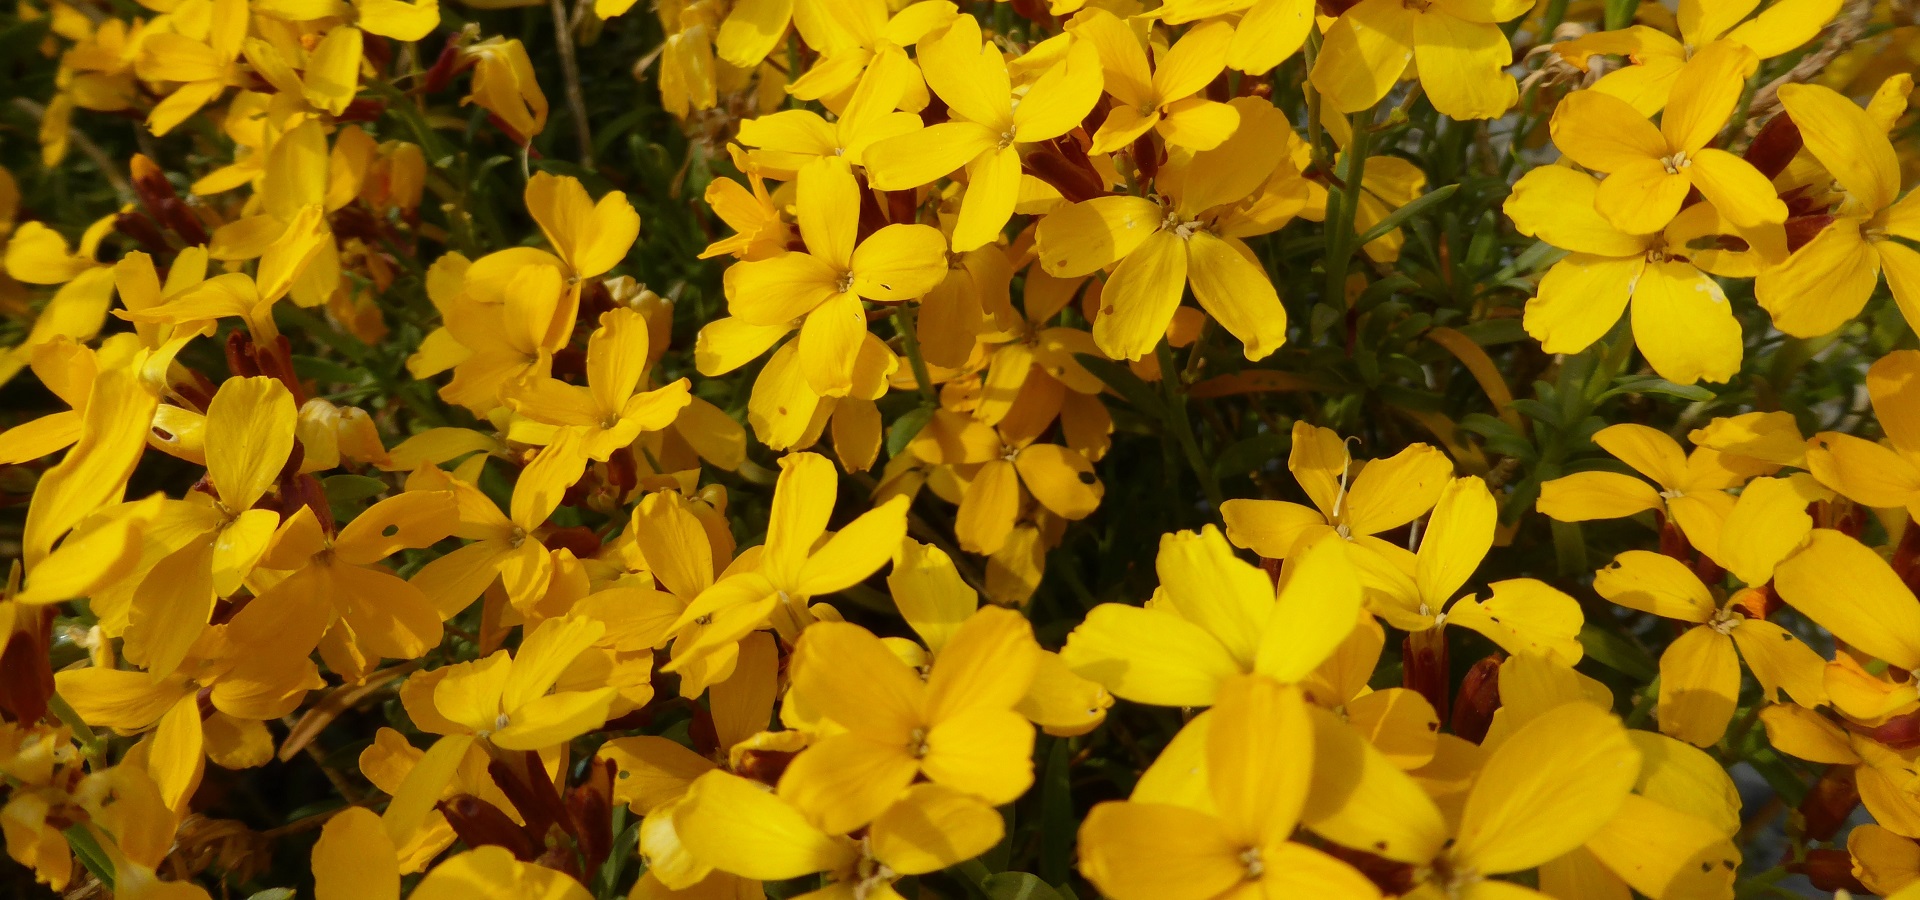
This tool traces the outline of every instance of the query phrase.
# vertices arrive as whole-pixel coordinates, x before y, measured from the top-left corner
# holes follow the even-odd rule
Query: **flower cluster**
[[[1920,190],[1920,135],[1908,111],[1920,31],[1911,3],[1847,0],[1526,1],[1459,0],[617,0],[24,0],[0,21],[0,123],[38,139],[0,146],[0,531],[0,824],[20,889],[145,900],[312,896],[320,900],[923,898],[1728,900],[1803,887],[1920,899]]]

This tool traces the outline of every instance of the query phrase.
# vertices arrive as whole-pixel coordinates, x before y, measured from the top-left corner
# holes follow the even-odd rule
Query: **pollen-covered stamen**
[[[1667,174],[1676,174],[1690,166],[1691,162],[1685,151],[1678,151],[1673,154],[1661,160]]]
[[[854,281],[854,273],[850,271],[846,271],[841,273],[836,283],[836,292],[843,293],[850,292]]]
[[[922,760],[928,753],[930,748],[927,743],[927,732],[925,728],[916,727],[910,732],[908,747],[913,758]]]
[[[1718,611],[1710,621],[1706,623],[1713,631],[1723,635],[1728,635],[1747,617],[1733,606],[1729,605]]]
[[[1265,869],[1264,863],[1260,849],[1256,847],[1249,847],[1241,853],[1239,859],[1244,868],[1246,881],[1257,881],[1263,877]]]

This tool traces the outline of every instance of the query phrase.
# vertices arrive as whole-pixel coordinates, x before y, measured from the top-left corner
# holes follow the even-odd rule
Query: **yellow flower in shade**
[[[1112,358],[1134,360],[1147,356],[1164,339],[1188,284],[1203,310],[1243,343],[1246,359],[1265,359],[1286,341],[1287,316],[1269,276],[1240,238],[1276,231],[1300,206],[1296,204],[1282,216],[1245,202],[1279,173],[1299,180],[1286,156],[1290,131],[1284,114],[1269,103],[1243,97],[1224,107],[1235,112],[1238,129],[1202,152],[1175,154],[1155,179],[1163,194],[1159,200],[1128,196],[1105,196],[1058,208],[1043,219],[1036,232],[1042,267],[1054,278],[1083,277],[1117,262],[1104,287],[1092,334],[1100,348]],[[1303,204],[1306,197],[1303,184],[1295,199]]]
[[[1862,731],[1844,726],[1857,724],[1847,718],[1838,723],[1818,711],[1792,704],[1774,704],[1761,709],[1760,716],[1770,745],[1780,753],[1810,762],[1849,768],[1863,805],[1879,824],[1904,837],[1920,836],[1920,803],[1905,789],[1913,777],[1912,748],[1896,749],[1874,740]],[[1897,895],[1905,900],[1919,893],[1910,886]]]
[[[1519,900],[1546,896],[1533,890],[1492,877],[1534,869],[1582,846],[1622,811],[1641,771],[1642,753],[1617,718],[1607,711],[1584,702],[1568,702],[1546,711],[1521,726],[1486,755],[1456,814],[1445,814],[1413,777],[1388,763],[1356,731],[1329,712],[1310,707],[1313,719],[1315,787],[1302,814],[1308,828],[1329,841],[1413,866],[1419,886],[1410,896],[1462,898],[1466,900]]]
[[[796,757],[780,779],[779,793],[833,834],[845,833],[868,823],[898,801],[918,776],[997,806],[1018,798],[1032,784],[1033,725],[1013,708],[1026,696],[1038,664],[1038,649],[1026,619],[1016,611],[991,606],[974,613],[953,632],[924,679],[875,636],[861,627],[843,622],[820,622],[803,632],[792,663],[794,700],[844,730],[823,735]]]
[[[799,35],[822,55],[814,64],[787,84],[787,93],[799,100],[819,100],[831,110],[842,111],[847,96],[860,80],[882,71],[901,93],[895,100],[902,110],[918,111],[927,104],[927,95],[918,68],[912,65],[904,50],[943,28],[960,17],[953,3],[927,0],[898,7],[884,0],[796,0],[794,22]]]
[[[1104,74],[1104,90],[1116,100],[1092,140],[1091,153],[1104,154],[1122,150],[1149,131],[1157,131],[1168,144],[1193,150],[1212,149],[1232,135],[1240,124],[1240,109],[1198,95],[1223,70],[1234,29],[1223,21],[1210,22],[1192,27],[1151,65],[1140,37],[1121,19],[1103,9],[1090,9],[1075,16],[1066,27],[1076,40],[1092,44],[1098,52]]]
[[[1534,652],[1570,666],[1579,661],[1584,651],[1577,637],[1584,620],[1577,600],[1537,579],[1522,578],[1490,583],[1488,599],[1481,601],[1472,596],[1453,598],[1470,579],[1494,544],[1498,513],[1496,499],[1480,478],[1468,476],[1448,481],[1421,535],[1417,555],[1381,542],[1371,557],[1362,549],[1353,555],[1359,560],[1380,559],[1393,568],[1373,578],[1388,587],[1369,596],[1371,609],[1397,627],[1416,633],[1452,624],[1476,631],[1510,653]]]
[[[472,61],[474,68],[471,93],[461,101],[463,105],[471,103],[486,109],[517,143],[524,145],[543,130],[549,113],[549,103],[539,85],[525,47],[519,40],[492,37],[463,48],[463,58]]]
[[[727,577],[750,568],[753,560],[744,553],[738,560],[731,558],[731,544],[719,545],[685,497],[672,490],[648,494],[631,513],[629,531],[650,575],[662,588],[616,585],[589,595],[573,606],[573,613],[600,619],[608,625],[608,637],[621,650],[650,651],[671,642],[670,659],[677,659],[699,643],[706,626],[696,621],[674,629],[683,612],[720,577]],[[747,642],[721,644],[677,667],[681,695],[692,700],[721,682],[730,682]]]
[[[985,803],[939,784],[925,783],[912,787],[873,821],[864,838],[858,840],[826,831],[788,801],[752,781],[717,770],[698,777],[673,817],[673,826],[690,855],[715,869],[758,881],[779,881],[822,873],[828,886],[799,896],[815,900],[899,896],[890,885],[898,877],[932,873],[980,855],[1002,840],[1005,825],[999,813]]]
[[[151,730],[145,762],[166,806],[180,811],[199,785],[207,758],[230,770],[263,765],[273,758],[274,738],[263,723],[290,715],[311,691],[325,686],[314,663],[304,655],[258,653],[259,649],[234,643],[229,635],[219,635],[196,646],[206,651],[189,658],[178,672],[157,678],[147,673],[94,666],[55,672],[55,686],[87,724],[131,734]],[[200,702],[203,691],[213,709],[203,716]]]
[[[1714,275],[1751,276],[1758,270],[1755,254],[1696,248],[1722,234],[1745,239],[1707,203],[1685,207],[1661,232],[1639,235],[1620,230],[1598,213],[1595,199],[1601,185],[1590,176],[1561,166],[1541,166],[1522,176],[1502,208],[1519,230],[1572,253],[1549,268],[1525,311],[1524,326],[1547,352],[1576,353],[1586,349],[1609,332],[1628,309],[1635,343],[1657,373],[1675,383],[1725,382],[1739,372],[1743,353],[1741,326]]]
[[[1360,617],[1361,589],[1346,542],[1329,538],[1299,545],[1282,572],[1278,588],[1264,571],[1236,557],[1218,530],[1209,525],[1202,531],[1164,534],[1155,564],[1161,583],[1149,606],[1101,603],[1070,634],[1060,655],[1076,673],[1103,686],[1120,698],[1153,705],[1210,706],[1233,675],[1256,673],[1284,684],[1301,683],[1339,648]]]
[[[27,284],[61,285],[35,317],[24,339],[0,353],[0,386],[8,381],[31,362],[37,349],[63,337],[76,342],[91,342],[103,327],[115,287],[114,269],[93,261],[100,242],[113,231],[114,216],[108,216],[87,227],[77,248],[70,250],[63,236],[39,222],[24,222],[5,243],[5,274]]]
[[[1649,117],[1666,104],[1687,60],[1712,43],[1725,39],[1748,47],[1762,61],[1786,54],[1815,37],[1842,7],[1836,0],[1804,0],[1771,6],[1754,16],[1757,3],[1681,0],[1676,18],[1680,39],[1647,25],[1592,32],[1570,41],[1553,44],[1554,52],[1583,71],[1591,71],[1591,56],[1624,56],[1626,64],[1601,76],[1591,88],[1621,98]]]
[[[173,31],[149,33],[142,43],[135,70],[142,79],[153,82],[174,82],[179,84],[150,110],[146,124],[155,135],[163,135],[224,93],[229,86],[242,87],[247,84],[246,74],[237,62],[248,31],[250,14],[247,0],[215,0],[208,18],[196,33]]]
[[[1055,444],[1012,438],[991,426],[949,411],[940,411],[941,427],[928,426],[909,446],[909,451],[931,464],[959,466],[966,486],[954,522],[955,534],[965,551],[989,555],[1000,551],[1030,499],[1066,520],[1081,520],[1096,511],[1106,488],[1093,471],[1092,463],[1079,451]]]
[[[946,650],[950,642],[981,606],[979,593],[963,579],[944,550],[910,540],[904,542],[886,581],[902,617],[924,643],[924,652],[899,641],[890,642],[888,648],[923,670]],[[1014,709],[1051,735],[1072,736],[1087,733],[1103,721],[1114,700],[1102,686],[1074,674],[1057,653],[1039,650],[1032,686]]]
[[[658,389],[641,391],[648,379],[648,324],[643,314],[628,308],[617,308],[602,314],[599,325],[589,337],[586,358],[587,385],[583,387],[543,376],[526,379],[506,389],[508,403],[523,417],[550,429],[517,429],[510,433],[515,440],[535,444],[549,443],[538,435],[524,432],[566,429],[574,434],[578,452],[603,463],[615,452],[633,444],[643,431],[658,431],[667,427],[691,400],[689,379],[683,378]]]
[[[1804,467],[1825,486],[1861,505],[1877,509],[1906,508],[1911,516],[1920,513],[1920,351],[1896,350],[1879,359],[1868,370],[1865,381],[1866,390],[1887,443],[1883,444],[1839,432],[1820,432],[1808,444]]]
[[[1550,126],[1553,141],[1568,158],[1588,169],[1608,174],[1595,193],[1595,209],[1617,228],[1632,235],[1661,232],[1672,221],[1690,192],[1696,189],[1724,216],[1740,229],[1783,223],[1787,210],[1767,178],[1742,158],[1710,146],[1742,98],[1745,81],[1759,64],[1752,51],[1737,43],[1719,42],[1702,49],[1682,67],[1676,89],[1656,128],[1627,102],[1609,94],[1588,90],[1571,93],[1554,112]]]
[[[1314,22],[1315,10],[1313,4],[1299,0],[1169,0],[1158,9],[1160,19],[1170,25],[1183,24],[1222,15],[1241,14],[1234,24],[1233,37],[1226,48],[1225,61],[1227,67],[1252,75],[1262,75],[1292,56],[1305,42]]]
[[[1315,780],[1314,725],[1299,690],[1257,677],[1237,676],[1224,683],[1204,734],[1205,793],[1203,802],[1182,804],[1137,789],[1132,800],[1096,804],[1079,830],[1080,869],[1104,895],[1119,900],[1205,900],[1238,896],[1376,898],[1380,890],[1351,866],[1319,850],[1291,841]]]
[[[1512,49],[1499,24],[1528,12],[1532,4],[1523,0],[1445,0],[1428,4],[1410,4],[1397,0],[1363,0],[1340,14],[1327,31],[1309,78],[1335,111],[1348,114],[1363,111],[1380,101],[1402,77],[1410,62],[1414,64],[1426,94],[1439,112],[1454,119],[1488,119],[1500,116],[1513,106],[1519,94],[1514,79],[1503,70],[1512,63]]]
[[[395,841],[380,816],[363,807],[349,807],[326,822],[310,858],[315,879],[314,900],[400,900],[401,878]],[[589,900],[593,895],[573,879],[554,869],[519,861],[504,847],[487,845],[453,856],[433,867],[407,896],[416,900]]]
[[[730,359],[751,360],[798,325],[798,362],[810,388],[822,397],[844,397],[852,388],[857,357],[868,328],[862,298],[891,303],[923,296],[947,276],[946,241],[937,229],[919,224],[890,224],[858,240],[860,190],[846,162],[830,159],[810,164],[799,175],[796,195],[798,226],[808,251],[786,253],[769,259],[735,263],[724,275],[728,309],[738,324],[723,319],[707,326],[709,344],[722,341],[733,346],[719,351]],[[702,375],[723,373],[703,366]]]
[[[1619,424],[1600,429],[1591,440],[1652,483],[1620,472],[1599,470],[1578,472],[1542,483],[1537,509],[1555,520],[1571,522],[1621,518],[1652,510],[1660,512],[1699,551],[1725,566],[1720,556],[1722,526],[1735,501],[1729,492],[1765,469],[1765,463],[1700,447],[1687,455],[1673,438],[1645,425]]]
[[[415,0],[411,3],[400,0],[256,0],[251,7],[256,11],[294,22],[303,22],[337,17],[356,23],[360,30],[401,41],[418,41],[427,36],[440,22],[438,0]]]
[[[713,757],[703,756],[668,738],[653,736],[617,738],[603,745],[597,758],[613,761],[618,768],[613,797],[644,817],[640,833],[641,850],[648,860],[648,878],[657,884],[649,889],[685,890],[713,879],[712,888],[737,878],[729,873],[718,872],[690,853],[673,830],[673,820],[696,779],[710,771],[735,772],[744,768],[754,750],[789,752],[805,747],[806,736],[798,732],[765,732],[773,713],[777,690],[779,659],[771,634],[754,634],[740,644],[738,663],[725,680],[712,683],[709,695],[715,742]]]
[[[895,554],[905,536],[908,497],[895,497],[860,515],[822,544],[837,492],[837,477],[832,463],[816,453],[791,453],[781,458],[781,473],[776,484],[766,541],[757,556],[757,568],[740,571],[719,580],[695,598],[669,629],[675,633],[696,623],[705,626],[690,647],[661,668],[674,672],[770,623],[789,644],[816,619],[808,604],[813,597],[842,591],[872,575]]]
[[[441,639],[440,617],[423,592],[379,563],[403,549],[427,547],[448,536],[457,525],[457,503],[453,494],[442,491],[411,491],[377,502],[332,535],[320,525],[311,507],[303,506],[281,526],[261,565],[290,572],[263,590],[233,619],[229,629],[239,645],[303,656],[317,647],[334,672],[358,680],[383,658],[414,659],[432,649]]]
[[[898,110],[906,84],[919,82],[919,69],[902,55],[894,55],[867,69],[833,123],[811,110],[797,109],[782,110],[742,121],[738,141],[749,149],[745,155],[748,166],[769,178],[790,179],[816,161],[838,158],[851,165],[863,165],[865,151],[878,141],[921,129],[920,116]]]
[[[1443,452],[1427,444],[1413,444],[1388,459],[1357,462],[1351,457],[1347,443],[1333,430],[1296,420],[1292,429],[1288,468],[1314,505],[1308,506],[1288,501],[1233,499],[1224,503],[1221,510],[1229,540],[1270,559],[1286,559],[1301,542],[1311,543],[1330,533],[1369,549],[1399,549],[1375,536],[1407,524],[1432,509],[1453,475],[1453,464]]]
[[[472,482],[427,466],[409,478],[408,491],[452,491],[458,515],[448,525],[453,536],[474,541],[428,562],[408,580],[419,587],[442,621],[460,613],[498,578],[514,608],[528,610],[546,593],[553,571],[552,558],[537,533],[563,499],[565,489],[578,479],[585,465],[585,454],[570,448],[573,437],[567,434],[538,454],[520,474],[505,514]]]
[[[1062,59],[1019,94],[1013,89],[1005,59],[994,44],[982,45],[979,26],[971,16],[962,16],[940,37],[923,42],[918,59],[931,88],[950,107],[949,121],[874,143],[864,159],[874,189],[905,190],[925,185],[964,167],[967,172],[967,186],[951,236],[954,251],[971,251],[999,238],[1021,195],[1022,173],[1019,145],[1051,140],[1077,127],[1099,97],[1101,86],[1100,58],[1091,43],[1074,40]]]
[[[1720,603],[1688,566],[1672,557],[1634,549],[1621,554],[1595,577],[1595,591],[1616,604],[1694,625],[1667,647],[1660,660],[1659,721],[1662,732],[1704,748],[1719,742],[1736,709],[1741,686],[1739,659],[1744,658],[1770,702],[1783,690],[1808,708],[1826,703],[1823,659],[1784,628],[1754,616],[1742,593]],[[1772,579],[1774,567],[1809,535],[1813,522],[1805,511],[1807,500],[1787,479],[1761,478],[1748,483],[1722,531],[1723,552],[1739,563],[1733,574],[1750,587],[1761,587]]]
[[[1839,188],[1832,200],[1815,208],[1832,220],[1780,265],[1762,271],[1755,283],[1755,298],[1772,314],[1775,325],[1791,335],[1812,337],[1830,332],[1860,313],[1882,275],[1909,328],[1920,322],[1920,252],[1896,240],[1920,241],[1920,191],[1900,199],[1901,165],[1883,124],[1843,95],[1819,85],[1785,85],[1779,92],[1780,103],[1799,131],[1806,148]],[[1816,199],[1827,192],[1815,190]]]
[[[699,255],[703,259],[729,254],[743,260],[758,260],[770,258],[784,252],[792,236],[792,228],[785,223],[760,174],[750,171],[746,177],[751,190],[732,178],[720,177],[709,183],[703,198],[714,213],[735,230],[736,234],[710,243]]]
[[[483,659],[432,670],[437,679],[433,692],[435,712],[467,733],[505,750],[542,750],[562,744],[603,724],[617,691],[575,670],[575,664],[605,632],[604,624],[581,617],[548,619],[530,631],[515,652],[500,650]],[[445,723],[418,723],[430,730]]]
[[[142,589],[136,593],[127,628],[126,656],[150,669],[157,678],[177,670],[210,618],[216,600],[234,593],[267,552],[281,518],[275,511],[253,507],[272,489],[293,447],[297,414],[291,394],[275,378],[229,378],[215,394],[206,414],[207,478],[214,488],[213,496],[196,492],[187,499],[166,501],[160,516],[165,528],[193,536],[178,542],[178,549],[156,563],[146,574]]]

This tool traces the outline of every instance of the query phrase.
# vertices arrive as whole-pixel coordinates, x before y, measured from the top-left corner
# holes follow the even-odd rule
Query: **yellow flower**
[[[440,677],[433,692],[435,710],[463,731],[504,750],[542,750],[562,744],[603,724],[617,690],[612,687],[593,687],[590,679],[572,670],[577,660],[601,637],[606,627],[595,620],[578,617],[551,618],[529,632],[515,652],[500,650],[481,660],[448,666],[434,671]]]
[[[1290,841],[1316,781],[1314,724],[1299,690],[1257,677],[1238,676],[1223,685],[1218,705],[1205,716],[1205,802],[1158,796],[1144,778],[1131,800],[1096,804],[1079,830],[1081,870],[1103,894],[1116,900],[1204,900],[1260,891],[1266,896],[1320,896],[1362,899],[1381,896],[1374,884],[1348,864],[1311,847]]]
[[[1739,659],[1743,657],[1770,702],[1783,690],[1809,709],[1827,701],[1822,682],[1824,661],[1788,630],[1752,615],[1738,594],[1719,605],[1710,590],[1687,565],[1669,556],[1631,549],[1595,575],[1595,592],[1618,605],[1695,624],[1667,647],[1660,660],[1659,717],[1661,731],[1704,748],[1719,742],[1735,711],[1741,686]],[[1749,483],[1729,516],[1722,537],[1722,553],[1735,562],[1734,575],[1750,587],[1761,587],[1771,580],[1777,564],[1800,545],[1813,527],[1805,510],[1807,499],[1786,479],[1761,478]]]
[[[961,16],[941,37],[923,42],[919,63],[934,93],[949,105],[949,121],[874,143],[864,158],[874,189],[889,191],[918,188],[963,167],[967,170],[967,186],[951,236],[954,251],[968,252],[999,238],[1020,197],[1022,180],[1019,145],[1051,140],[1077,127],[1099,97],[1101,86],[1100,58],[1090,41],[1073,41],[1063,60],[1046,70],[1020,94],[1012,87],[1006,62],[995,45],[982,46],[979,26],[971,16]]]
[[[1834,330],[1861,311],[1884,272],[1885,282],[1910,328],[1920,322],[1920,253],[1895,239],[1920,240],[1920,192],[1898,200],[1902,170],[1885,128],[1868,113],[1831,89],[1815,85],[1785,85],[1779,92],[1780,102],[1799,131],[1806,148],[1841,189],[1831,203],[1815,211],[1830,216],[1832,221],[1782,263],[1761,272],[1755,284],[1755,296],[1781,330],[1797,336],[1817,336]]]
[[[1327,32],[1310,76],[1313,86],[1324,95],[1333,110],[1349,114],[1369,109],[1392,89],[1412,61],[1427,95],[1439,113],[1457,119],[1488,119],[1500,116],[1513,106],[1519,94],[1514,79],[1503,71],[1512,61],[1512,50],[1499,24],[1525,13],[1532,5],[1524,0],[1442,0],[1428,4],[1412,4],[1397,0],[1363,0],[1339,15]]]
[[[675,632],[697,623],[705,626],[691,646],[663,667],[663,671],[676,671],[770,623],[790,643],[816,619],[808,604],[813,597],[842,591],[866,579],[893,557],[906,533],[907,497],[896,497],[862,514],[821,544],[838,490],[833,464],[815,453],[791,453],[781,458],[781,472],[775,488],[766,541],[757,556],[757,567],[728,575],[700,593],[669,629]]]
[[[1806,452],[1805,468],[1825,486],[1865,507],[1920,509],[1920,397],[1913,392],[1920,387],[1920,352],[1900,349],[1881,358],[1869,368],[1865,379],[1868,397],[1891,447],[1840,432],[1821,432],[1813,437]]]
[[[1427,444],[1413,444],[1388,459],[1355,463],[1346,444],[1334,431],[1297,420],[1292,427],[1288,468],[1314,505],[1310,507],[1287,501],[1234,499],[1221,505],[1228,539],[1269,559],[1286,559],[1302,542],[1310,544],[1331,533],[1370,549],[1396,549],[1375,536],[1407,524],[1434,507],[1453,472],[1453,465],[1443,452]]]
[[[603,463],[615,452],[633,444],[643,431],[658,431],[668,426],[690,400],[690,381],[684,377],[659,389],[640,391],[647,381],[649,332],[645,317],[630,308],[617,308],[602,314],[599,327],[590,334],[586,356],[587,386],[581,387],[544,376],[526,378],[506,389],[506,400],[522,417],[550,428],[526,431],[565,429],[573,433],[580,453]],[[547,443],[547,439],[515,429],[509,433],[513,440],[536,444]]]
[[[155,135],[164,135],[225,92],[228,86],[245,86],[246,75],[237,62],[248,31],[250,14],[247,0],[213,0],[209,19],[193,33],[178,31],[155,31],[144,39],[135,68],[140,78],[154,82],[174,82],[179,84],[150,110],[146,124]]]
[[[1032,783],[1033,726],[1013,708],[1028,693],[1038,661],[1038,649],[1025,618],[1012,610],[989,606],[974,613],[956,629],[928,670],[924,680],[869,631],[844,622],[819,622],[802,633],[792,664],[792,701],[845,730],[821,735],[792,761],[780,780],[779,793],[833,834],[845,833],[870,822],[898,800],[918,777],[998,806],[1018,798]]]
[[[1644,425],[1621,424],[1604,427],[1591,438],[1595,443],[1654,484],[1616,471],[1581,471],[1542,483],[1537,509],[1551,518],[1569,522],[1622,518],[1649,510],[1659,511],[1696,549],[1725,566],[1719,555],[1722,526],[1735,501],[1728,492],[1759,472],[1749,466],[1754,462],[1701,447],[1686,455],[1678,443],[1664,433]]]
[[[1286,341],[1287,317],[1271,278],[1241,239],[1275,230],[1300,208],[1297,204],[1280,217],[1245,202],[1273,180],[1300,180],[1286,156],[1290,131],[1284,114],[1267,102],[1243,97],[1223,106],[1234,114],[1238,129],[1200,152],[1177,155],[1162,168],[1156,180],[1163,195],[1159,201],[1129,196],[1105,196],[1058,208],[1041,221],[1036,234],[1042,264],[1047,274],[1061,279],[1087,275],[1118,261],[1104,287],[1092,334],[1101,349],[1115,359],[1137,360],[1151,353],[1165,336],[1188,284],[1206,313],[1242,342],[1247,360],[1265,359]],[[1295,199],[1306,200],[1303,183]]]
[[[474,65],[472,92],[461,102],[475,104],[487,110],[516,143],[527,144],[544,129],[550,106],[537,81],[530,58],[520,40],[493,37],[464,48],[461,54]]]
[[[914,786],[875,819],[864,838],[858,841],[823,829],[788,801],[743,778],[715,770],[697,778],[673,818],[673,826],[690,855],[711,868],[759,881],[777,881],[824,873],[829,886],[808,895],[817,899],[896,895],[890,884],[898,877],[931,873],[981,855],[1002,839],[1005,824],[996,810],[964,794],[931,782]]]
[[[1169,0],[1158,9],[1161,20],[1170,25],[1183,24],[1225,14],[1242,13],[1234,24],[1233,38],[1226,49],[1225,59],[1227,67],[1252,75],[1263,75],[1293,55],[1306,41],[1315,19],[1315,5],[1303,0]]]
[[[1474,630],[1510,653],[1535,652],[1569,666],[1579,662],[1584,650],[1577,636],[1584,622],[1577,600],[1543,582],[1525,577],[1490,583],[1490,596],[1483,602],[1470,595],[1454,599],[1454,595],[1471,579],[1494,543],[1499,505],[1481,478],[1468,476],[1448,481],[1420,537],[1418,552],[1410,559],[1406,552],[1383,542],[1370,545],[1373,554],[1391,567],[1375,577],[1387,586],[1370,596],[1370,608],[1396,627],[1417,633],[1453,624]],[[1355,558],[1368,562],[1368,546],[1355,550]]]
[[[1737,231],[1720,223],[1715,208],[1703,202],[1687,207],[1659,232],[1639,236],[1614,227],[1597,209],[1597,195],[1605,184],[1567,167],[1541,166],[1521,177],[1502,208],[1518,229],[1572,253],[1552,266],[1540,282],[1538,295],[1527,302],[1524,326],[1551,353],[1579,353],[1607,334],[1629,308],[1634,341],[1656,373],[1676,383],[1725,382],[1739,372],[1743,351],[1741,328],[1723,291],[1712,275],[1752,275],[1732,253],[1717,249],[1694,249],[1717,234]]]
[[[807,251],[785,253],[766,260],[738,262],[726,271],[725,286],[729,312],[738,323],[723,319],[702,330],[713,353],[726,357],[726,368],[710,359],[701,374],[718,375],[755,357],[798,325],[798,363],[809,387],[822,397],[844,397],[852,390],[857,357],[867,331],[863,298],[887,303],[922,297],[946,276],[946,241],[937,229],[919,224],[890,224],[858,240],[860,191],[845,161],[830,159],[810,164],[798,175],[797,220]]]
[[[1640,774],[1642,755],[1619,720],[1605,710],[1583,702],[1568,702],[1544,712],[1514,731],[1485,757],[1456,817],[1446,815],[1413,778],[1385,761],[1353,730],[1330,713],[1313,708],[1316,784],[1331,786],[1310,799],[1303,817],[1308,828],[1329,841],[1414,866],[1420,892],[1469,900],[1515,900],[1543,895],[1518,885],[1491,880],[1493,876],[1533,869],[1583,845],[1621,811]]]
[[[1116,100],[1093,138],[1090,153],[1105,154],[1123,150],[1148,131],[1157,131],[1168,144],[1196,151],[1215,148],[1234,133],[1241,121],[1239,108],[1197,96],[1223,70],[1234,30],[1225,22],[1216,21],[1192,27],[1151,66],[1141,40],[1123,20],[1097,7],[1080,13],[1066,26],[1070,35],[1096,47],[1104,72],[1104,90]]]
[[[1721,42],[1705,47],[1684,65],[1674,97],[1668,103],[1657,129],[1629,104],[1611,95],[1590,90],[1571,93],[1555,110],[1550,126],[1553,141],[1568,158],[1588,169],[1608,174],[1593,198],[1598,212],[1618,229],[1633,235],[1661,232],[1674,219],[1690,191],[1696,189],[1736,226],[1749,229],[1785,221],[1786,208],[1765,176],[1743,159],[1709,146],[1724,127],[1741,98],[1746,79],[1759,64],[1752,51],[1737,43]]]
[[[1330,538],[1299,544],[1283,571],[1278,588],[1264,571],[1237,558],[1218,530],[1209,525],[1202,531],[1163,535],[1155,566],[1162,582],[1149,606],[1100,603],[1070,635],[1060,655],[1077,674],[1101,684],[1118,697],[1141,703],[1172,706],[1214,705],[1223,687],[1233,675],[1256,673],[1287,685],[1302,682],[1339,647],[1358,621],[1361,603],[1360,587],[1346,542]]]

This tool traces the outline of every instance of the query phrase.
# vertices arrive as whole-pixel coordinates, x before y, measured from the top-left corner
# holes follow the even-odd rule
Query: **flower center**
[[[1687,156],[1685,151],[1679,151],[1661,160],[1667,174],[1676,174],[1690,166],[1691,161]]]
[[[1258,881],[1264,876],[1264,863],[1260,849],[1256,847],[1249,847],[1241,853],[1239,859],[1244,868],[1246,881]]]

